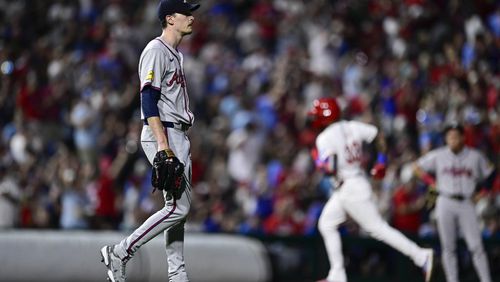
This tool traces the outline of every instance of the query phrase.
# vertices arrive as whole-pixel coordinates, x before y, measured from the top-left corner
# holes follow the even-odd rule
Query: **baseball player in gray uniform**
[[[144,123],[141,135],[141,143],[148,160],[152,163],[157,153],[165,151],[167,155],[176,157],[184,166],[184,174],[186,181],[190,183],[191,175],[190,142],[186,132],[193,123],[194,117],[189,107],[189,100],[183,66],[183,55],[176,49],[183,37],[192,33],[192,26],[194,19],[192,12],[199,8],[200,4],[191,4],[181,0],[160,0],[158,7],[158,16],[162,26],[162,34],[148,43],[141,54],[139,64],[139,74],[141,89],[141,117]],[[104,263],[108,269],[107,273],[109,281],[125,281],[126,277],[125,270],[126,263],[141,246],[162,232],[165,234],[169,281],[189,281],[186,273],[183,252],[184,225],[191,203],[191,186],[186,184],[183,190],[178,196],[173,197],[164,191],[165,207],[151,216],[129,236],[114,246],[104,246],[100,251]]]
[[[482,244],[480,228],[474,206],[471,198],[479,181],[484,181],[482,185],[491,185],[495,174],[493,165],[477,150],[464,146],[463,133],[463,127],[459,125],[451,125],[444,130],[446,146],[429,152],[416,161],[414,168],[416,174],[429,185],[430,189],[437,189],[438,195],[435,208],[437,220],[437,224],[442,251],[442,262],[447,280],[447,282],[459,282],[458,276],[456,251],[457,227],[461,230],[468,248],[472,255],[474,265],[481,282],[491,282],[487,257]],[[428,172],[434,172],[436,179],[432,177]]]
[[[386,146],[382,135],[375,126],[357,121],[340,120],[340,110],[335,98],[321,98],[314,101],[313,106],[307,114],[312,127],[321,131],[316,139],[316,150],[313,154],[316,166],[327,175],[335,180],[336,186],[330,198],[324,207],[318,222],[318,228],[322,235],[330,262],[331,268],[326,279],[320,282],[346,282],[347,278],[342,251],[340,234],[338,228],[349,216],[353,219],[374,238],[387,244],[411,258],[415,264],[422,269],[425,282],[429,282],[432,275],[434,250],[420,247],[385,222],[381,216],[375,204],[375,200],[370,183],[361,165],[363,143],[377,143],[379,151],[384,151]],[[377,163],[371,171],[371,176],[381,179],[385,174],[385,156],[380,154]]]

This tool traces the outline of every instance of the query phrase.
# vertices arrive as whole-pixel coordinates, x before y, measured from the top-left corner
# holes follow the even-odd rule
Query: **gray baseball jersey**
[[[481,282],[490,282],[491,280],[487,257],[482,244],[479,224],[473,203],[470,199],[478,182],[492,173],[493,167],[485,157],[477,150],[465,147],[460,153],[455,154],[446,146],[427,153],[416,162],[424,170],[435,173],[437,178],[436,187],[440,194],[436,202],[436,210],[437,225],[442,248],[442,260],[447,282],[459,282],[456,252],[457,226],[461,229],[468,248],[472,254],[473,262]]]
[[[475,149],[465,147],[459,154],[455,154],[447,147],[443,147],[428,153],[418,160],[418,165],[426,171],[435,172],[437,180],[437,188],[439,192],[448,195],[461,195],[469,198],[473,193],[477,182],[488,176],[493,171],[493,167],[485,157]]]
[[[189,107],[189,98],[187,92],[187,87],[183,67],[183,55],[179,52],[167,44],[159,37],[149,42],[141,54],[139,64],[139,76],[141,85],[141,89],[148,85],[161,92],[161,97],[158,103],[158,107],[161,121],[165,121],[177,123],[181,122],[190,125],[194,123],[194,116]],[[145,118],[141,108],[141,119]]]

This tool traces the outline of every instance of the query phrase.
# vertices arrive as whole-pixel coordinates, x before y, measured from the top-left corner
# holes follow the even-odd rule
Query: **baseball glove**
[[[165,191],[169,194],[178,194],[175,192],[182,188],[184,166],[175,155],[171,149],[168,149],[157,152],[154,158],[153,163],[152,177],[151,181],[154,188],[153,193],[156,189]]]
[[[377,163],[370,171],[370,173],[374,179],[378,180],[382,180],[385,176],[386,172],[386,165],[382,163]]]
[[[429,188],[425,196],[425,207],[427,210],[431,210],[434,209],[436,203],[437,197],[439,193],[438,192],[435,188]]]

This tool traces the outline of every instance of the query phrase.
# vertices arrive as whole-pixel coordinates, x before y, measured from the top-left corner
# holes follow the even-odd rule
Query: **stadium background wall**
[[[309,282],[325,277],[329,266],[322,240],[319,236],[304,237],[300,236],[290,237],[270,236],[244,237],[239,235],[223,234],[188,233],[186,239],[186,260],[190,262],[188,270],[194,282],[226,281],[253,282],[277,281],[290,282]],[[98,262],[97,250],[100,245],[123,235],[118,232],[99,232],[7,231],[0,234],[0,281],[49,281],[67,281],[70,276],[72,281],[103,281],[102,267]],[[348,273],[352,282],[390,282],[394,281],[417,282],[422,281],[420,270],[413,265],[410,260],[382,243],[368,238],[354,237],[344,237],[343,241]],[[129,269],[130,281],[162,281],[166,274],[164,270],[163,240],[160,235],[142,249],[132,261]],[[461,281],[466,282],[478,281],[464,242],[460,240],[458,249]],[[489,256],[493,281],[500,281],[500,269],[496,266],[500,265],[500,239],[486,239],[484,243]],[[424,239],[412,238],[421,245],[432,246],[439,252],[439,243],[437,239]],[[439,260],[434,282],[445,281]]]
[[[11,232],[0,232],[0,281],[4,282],[23,281],[105,281],[105,267],[100,263],[99,250],[100,246],[121,238],[123,234],[116,232],[95,232],[13,231]],[[255,239],[238,236],[219,234],[215,235],[191,233],[186,235],[185,256],[189,267],[188,272],[192,281],[206,282],[217,281],[265,282],[271,280],[269,264],[263,245]],[[141,281],[164,281],[167,276],[165,252],[163,236],[158,236],[146,244],[129,263],[127,267],[128,282]]]
[[[344,236],[343,241],[343,249],[349,281],[354,282],[423,282],[421,270],[414,265],[410,259],[386,245],[371,238],[351,236]],[[255,237],[263,242],[268,252],[272,267],[273,276],[272,281],[295,282],[311,282],[326,277],[329,267],[328,261],[322,239],[319,235],[308,237],[299,236],[293,237],[281,237],[271,236]],[[479,281],[474,269],[470,255],[463,240],[459,240],[457,249],[461,282],[474,282]],[[500,238],[483,239],[491,268],[492,276],[492,281],[500,281]],[[446,282],[441,265],[439,240],[435,238],[424,239],[409,235],[411,239],[421,246],[433,247],[438,254],[433,282]]]

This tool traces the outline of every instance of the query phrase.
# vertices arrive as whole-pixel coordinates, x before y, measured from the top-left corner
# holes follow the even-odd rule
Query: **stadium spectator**
[[[8,229],[16,227],[18,223],[19,217],[19,204],[21,192],[17,183],[13,175],[8,174],[8,170],[5,166],[0,166],[0,229]]]
[[[443,144],[441,130],[444,123],[457,120],[466,126],[466,144],[479,149],[498,163],[500,127],[500,65],[499,6],[492,1],[461,2],[457,1],[302,1],[290,0],[222,1],[211,0],[202,6],[195,33],[179,47],[185,55],[185,69],[190,81],[191,106],[197,118],[191,131],[193,168],[193,211],[188,222],[188,229],[231,232],[311,234],[318,212],[327,197],[324,183],[314,173],[302,149],[313,138],[305,130],[305,110],[313,99],[325,96],[337,97],[350,118],[364,120],[378,125],[388,137],[391,163],[400,164],[407,162],[405,151],[421,154]],[[149,188],[148,173],[136,171],[134,163],[145,156],[133,146],[139,132],[131,124],[139,124],[137,64],[142,45],[157,34],[155,16],[157,1],[51,1],[22,1],[0,1],[0,118],[1,146],[0,164],[19,189],[16,228],[62,228],[62,218],[72,218],[70,226],[107,229],[130,228],[134,225],[134,215],[142,216],[151,211],[154,199],[144,195]],[[65,188],[54,181],[61,165],[61,153],[78,162],[72,172],[82,178]],[[487,215],[483,234],[494,234],[498,224]],[[86,216],[71,217],[68,208],[79,202]],[[388,175],[379,192],[392,193],[394,181]],[[257,129],[241,131],[250,119]],[[424,216],[422,226],[431,226],[429,216]],[[500,189],[493,189],[491,198],[498,199]],[[291,217],[282,213],[291,208],[297,213]],[[496,200],[491,203],[498,211],[500,202]],[[283,219],[288,227],[278,228]],[[96,163],[94,171],[86,165]]]
[[[422,192],[417,190],[417,181],[413,173],[411,165],[407,165],[403,166],[400,173],[400,177],[401,185],[395,189],[393,197],[393,212],[391,224],[396,228],[408,234],[417,235],[422,223],[422,212],[425,202],[425,197]]]

